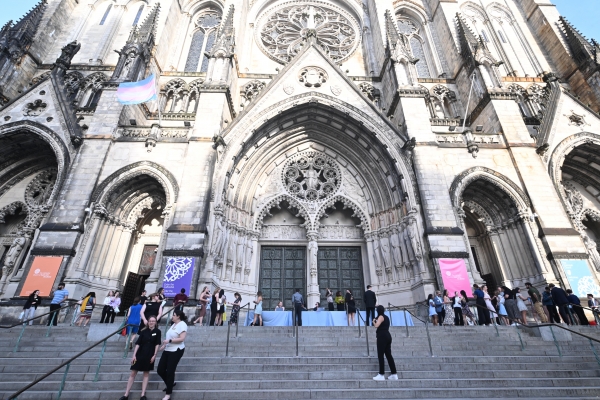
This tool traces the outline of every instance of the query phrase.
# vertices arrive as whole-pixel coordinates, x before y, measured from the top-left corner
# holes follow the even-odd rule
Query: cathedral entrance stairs
[[[229,350],[230,357],[225,357],[226,327],[189,326],[185,355],[177,368],[177,384],[172,399],[177,400],[208,399],[268,399],[437,398],[596,398],[600,392],[600,367],[587,339],[573,336],[572,341],[559,342],[562,358],[555,344],[521,331],[522,347],[516,327],[498,327],[498,337],[493,327],[429,327],[434,358],[430,354],[425,326],[409,327],[409,338],[404,327],[393,327],[391,331],[399,381],[376,382],[371,379],[377,372],[375,330],[369,329],[369,358],[364,333],[359,339],[357,327],[300,327],[298,342],[299,357],[295,357],[296,340],[290,327],[240,327],[237,339],[232,329]],[[15,392],[92,344],[86,340],[89,329],[106,329],[93,323],[89,328],[60,326],[52,329],[50,337],[45,337],[45,326],[28,327],[21,341],[18,352],[12,352],[21,328],[0,331],[0,399],[6,400]],[[98,346],[71,363],[61,400],[81,399],[115,400],[121,397],[125,388],[132,352],[123,359],[125,344],[122,337],[117,341],[107,342],[97,382],[94,381],[102,346]],[[19,396],[18,400],[29,399],[43,400],[55,399],[64,373],[63,368]],[[147,393],[148,399],[162,399],[164,385],[156,373],[152,373]],[[140,375],[129,398],[138,400],[141,386]],[[390,372],[386,362],[386,376]],[[590,332],[598,328],[588,327]]]

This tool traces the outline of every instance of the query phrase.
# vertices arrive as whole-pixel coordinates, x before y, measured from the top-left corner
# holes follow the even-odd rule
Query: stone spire
[[[568,45],[571,51],[573,58],[583,72],[591,75],[595,72],[600,70],[600,44],[594,40],[588,41],[576,28],[563,17],[560,15],[559,20]]]
[[[8,56],[14,62],[18,64],[21,60],[23,56],[28,51],[32,44],[47,6],[47,0],[41,0],[40,3],[27,13],[23,18],[13,25],[11,21],[6,24],[0,32],[0,64],[2,64],[2,58]]]
[[[140,26],[134,26],[131,31],[128,39],[121,51],[116,51],[120,56],[111,80],[116,81],[137,81],[143,79],[147,67],[151,57],[152,52],[155,46],[156,33],[160,9],[160,3],[157,3]]]
[[[217,33],[215,42],[209,53],[207,53],[208,57],[210,58],[218,56],[226,58],[229,58],[233,56],[235,48],[235,42],[233,21],[234,7],[235,6],[231,5],[228,12],[227,17],[223,21]]]
[[[235,50],[235,42],[233,21],[234,7],[235,6],[231,5],[228,14],[221,24],[216,34],[215,42],[211,50],[205,54],[209,59],[208,69],[206,77],[206,83],[213,85],[222,85],[228,82],[230,73],[233,66]]]
[[[158,20],[161,8],[160,3],[157,3],[150,13],[141,25],[137,31],[137,41],[146,45],[151,49],[154,47],[155,43]],[[132,31],[136,31],[136,26]]]
[[[475,35],[462,17],[460,13],[456,13],[456,19],[461,49],[461,54],[464,59],[469,62],[475,67],[478,63],[477,58],[479,52],[490,53],[484,41],[480,35]]]
[[[420,60],[414,57],[407,37],[399,32],[397,24],[390,10],[386,10],[385,17],[386,34],[387,38],[387,44],[390,55],[394,61],[399,62],[404,59],[404,60],[413,64],[414,64]]]

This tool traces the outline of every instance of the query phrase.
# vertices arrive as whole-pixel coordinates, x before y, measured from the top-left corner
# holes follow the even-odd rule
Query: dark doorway
[[[318,269],[319,277],[318,281],[321,297],[321,304],[325,304],[326,298],[326,288],[330,288],[334,294],[339,290],[344,297],[347,289],[352,291],[357,306],[364,308],[363,299],[363,294],[365,289],[364,284],[361,251],[361,247],[319,247],[318,254]]]

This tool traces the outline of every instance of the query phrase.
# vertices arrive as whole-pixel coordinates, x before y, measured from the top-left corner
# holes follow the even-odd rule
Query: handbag
[[[119,313],[120,311],[119,307],[114,307],[113,310],[115,313]]]
[[[123,336],[126,336],[127,334],[127,329],[128,328],[124,327],[121,332],[122,337]]]
[[[25,312],[26,311],[23,311],[20,313],[19,320],[22,320],[24,316]]]

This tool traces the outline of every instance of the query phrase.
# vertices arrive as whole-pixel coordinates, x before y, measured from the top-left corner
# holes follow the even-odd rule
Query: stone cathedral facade
[[[470,282],[522,287],[527,280],[539,287],[551,282],[571,287],[564,260],[583,260],[589,270],[586,289],[596,290],[600,273],[600,44],[583,37],[547,0],[44,0],[19,21],[6,24],[0,35],[0,298],[18,297],[36,259],[62,256],[54,285],[63,280],[74,297],[119,288],[130,294],[163,286],[166,275],[192,273],[191,296],[207,285],[241,293],[247,300],[261,289],[268,309],[300,287],[311,305],[324,299],[324,291],[352,289],[360,301],[365,284],[373,284],[382,304],[412,305],[443,285],[439,259],[464,260]],[[158,77],[158,100],[130,107],[119,104],[116,95],[119,83],[144,79],[152,74]]]

